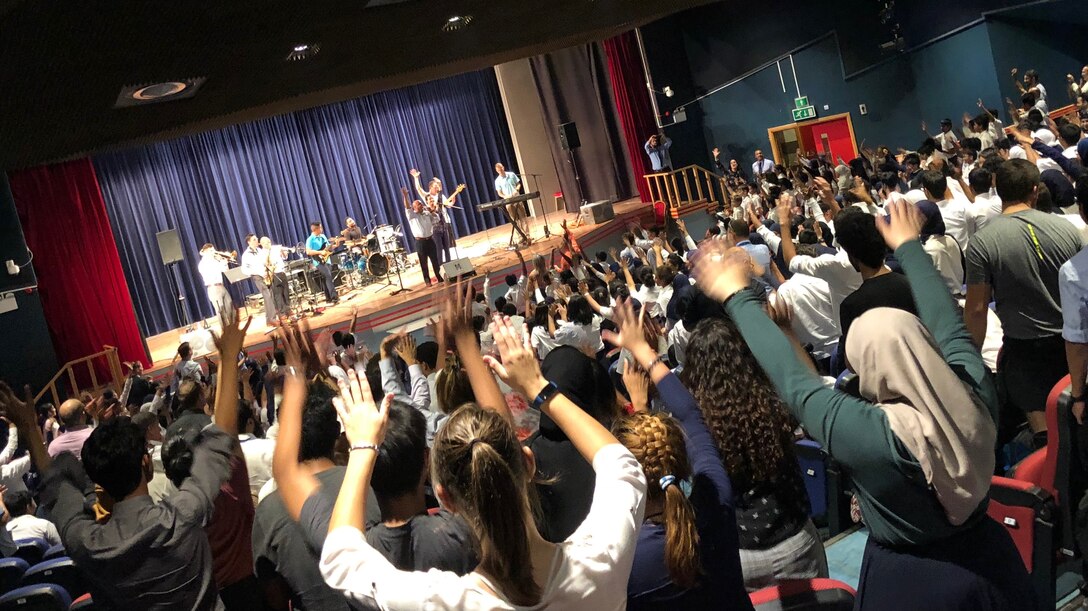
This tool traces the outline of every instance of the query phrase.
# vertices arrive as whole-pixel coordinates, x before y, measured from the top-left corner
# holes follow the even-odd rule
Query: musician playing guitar
[[[503,163],[499,162],[494,165],[497,176],[494,184],[499,198],[506,199],[516,196],[521,188],[521,181],[517,174],[506,171]],[[529,244],[528,229],[525,225],[526,212],[523,203],[506,205],[506,209],[512,222],[517,228],[522,237],[521,244],[525,245]]]
[[[311,227],[311,234],[305,242],[305,251],[312,261],[314,268],[322,278],[323,290],[327,301],[333,305],[339,304],[339,300],[333,280],[332,271],[328,263],[334,245],[343,239],[339,237],[330,240],[323,232],[323,228],[321,222],[312,222]]]
[[[450,261],[449,249],[454,243],[454,236],[452,230],[452,222],[448,212],[448,208],[456,207],[457,196],[466,188],[465,184],[458,185],[455,191],[448,197],[442,193],[442,181],[436,177],[431,179],[426,190],[422,187],[419,170],[413,168],[409,172],[413,179],[416,190],[426,207],[437,216],[433,235],[441,264]]]

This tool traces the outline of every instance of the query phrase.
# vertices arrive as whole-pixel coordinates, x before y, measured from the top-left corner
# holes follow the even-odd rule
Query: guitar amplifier
[[[462,258],[449,261],[441,265],[441,271],[443,278],[450,280],[461,278],[472,277],[476,275],[474,268],[469,258]]]
[[[581,214],[588,224],[600,224],[605,222],[614,218],[614,210],[611,200],[603,200],[594,202],[581,207]]]

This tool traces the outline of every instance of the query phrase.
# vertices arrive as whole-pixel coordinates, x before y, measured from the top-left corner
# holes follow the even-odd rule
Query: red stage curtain
[[[606,54],[611,85],[631,164],[635,173],[640,199],[645,202],[650,201],[650,195],[642,175],[651,172],[651,167],[643,146],[649,136],[657,131],[647,87],[647,80],[638,49],[636,34],[633,30],[604,41],[603,46]]]
[[[10,172],[10,186],[28,247],[33,253],[33,264],[37,277],[42,304],[58,359],[62,363],[101,351],[104,345],[116,346],[123,361],[139,360],[149,365],[134,313],[132,300],[126,283],[105,205],[91,160],[84,159]]]

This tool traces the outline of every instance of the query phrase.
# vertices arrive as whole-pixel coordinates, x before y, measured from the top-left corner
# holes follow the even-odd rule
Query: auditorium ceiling
[[[94,151],[174,137],[338,101],[492,65],[606,37],[684,9],[710,2],[703,0],[535,0],[501,3],[473,0],[229,0],[218,2],[148,2],[144,0],[53,2],[45,0],[0,0],[0,168],[10,169],[87,154]],[[116,108],[122,88],[185,80],[202,81],[191,98]],[[311,57],[300,60],[287,59],[297,48]]]

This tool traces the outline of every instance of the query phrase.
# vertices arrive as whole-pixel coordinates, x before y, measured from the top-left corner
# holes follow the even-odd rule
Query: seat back
[[[62,557],[42,562],[29,568],[22,577],[21,585],[26,586],[44,583],[51,583],[56,584],[64,588],[70,596],[79,597],[89,592],[86,581],[73,561],[67,557]]]
[[[55,584],[37,584],[16,589],[0,597],[0,611],[68,611],[72,600],[62,587]]]
[[[1010,535],[1030,575],[1042,608],[1054,608],[1056,579],[1055,556],[1055,528],[1056,508],[1052,497],[1045,489],[1028,482],[995,476],[991,480],[990,499],[987,510],[989,516],[1003,526]]]
[[[0,593],[5,593],[16,588],[19,584],[24,573],[29,568],[29,564],[21,558],[14,557],[8,558],[0,559]]]
[[[44,555],[42,559],[43,561],[52,559],[62,557],[67,555],[65,549],[62,544],[58,544],[49,548]]]
[[[1067,396],[1071,381],[1070,375],[1066,375],[1055,384],[1048,396],[1046,407],[1046,419],[1048,427],[1047,451],[1041,474],[1042,481],[1040,485],[1052,495],[1056,504],[1060,507],[1065,500],[1058,489],[1056,479],[1059,462],[1062,458],[1062,446],[1068,446],[1068,430],[1063,424],[1063,419],[1060,415],[1060,405],[1063,394]]]
[[[776,585],[749,594],[755,611],[852,611],[856,594],[855,590],[845,583],[831,579],[810,579],[806,580],[782,580]]]
[[[87,594],[75,599],[70,607],[70,611],[93,611],[96,607],[91,595]]]
[[[49,547],[48,543],[44,539],[38,538],[29,538],[15,541],[17,549],[13,556],[21,558],[25,560],[32,566],[40,562]]]
[[[810,504],[809,516],[815,519],[826,516],[828,507],[828,500],[827,455],[822,449],[819,443],[808,439],[803,439],[796,442],[795,447],[795,452]]]

